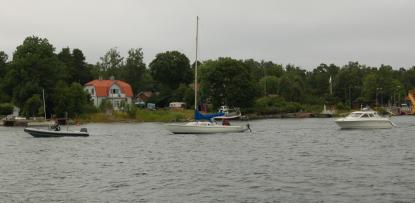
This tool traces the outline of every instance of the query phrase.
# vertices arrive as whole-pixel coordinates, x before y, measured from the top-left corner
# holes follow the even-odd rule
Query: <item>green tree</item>
[[[190,63],[188,58],[183,54],[177,51],[168,51],[166,52],[157,54],[155,59],[150,63],[150,71],[153,79],[165,86],[167,86],[173,90],[178,88],[180,84],[189,84],[193,78],[193,74],[190,67]]]
[[[69,48],[63,48],[60,53],[57,54],[58,59],[65,65],[64,68],[64,75],[65,81],[69,81],[70,82],[74,81],[76,76],[75,77],[76,71],[74,70],[73,63],[73,58],[71,52]]]
[[[23,115],[28,116],[38,116],[42,114],[43,107],[42,106],[43,104],[41,98],[39,94],[35,94],[25,101],[25,103],[23,109],[21,109]]]
[[[13,59],[4,79],[3,89],[8,95],[12,95],[12,102],[19,107],[24,109],[27,102],[34,94],[41,94],[43,88],[48,95],[53,95],[55,90],[55,86],[58,81],[64,79],[63,65],[54,52],[54,47],[47,41],[49,40],[33,36],[34,37],[27,37],[24,41],[22,45],[19,45],[13,55]],[[51,97],[47,96],[46,99],[47,112],[52,112],[53,107]]]
[[[320,64],[317,68],[313,69],[311,73],[309,75],[307,82],[309,84],[311,93],[314,95],[321,97],[327,97],[330,93],[330,83],[329,81],[331,77],[332,79],[332,85],[334,81],[334,78],[338,72],[340,68],[337,66],[333,64],[328,65],[324,64]]]
[[[279,80],[279,94],[288,101],[298,102],[302,102],[304,100],[305,92],[304,88],[305,90],[304,82],[301,76],[297,74],[294,72],[288,72],[290,73],[285,73]]]
[[[3,91],[4,87],[4,82],[5,76],[8,70],[7,71],[8,66],[7,59],[8,61],[8,56],[5,52],[1,51],[0,52],[0,102],[9,102],[10,100],[10,95],[7,94],[6,91]]]
[[[263,68],[265,75],[266,76],[270,76],[281,77],[283,75],[284,71],[283,66],[278,64],[274,64],[273,62],[269,61],[267,62],[261,61],[261,67]]]
[[[0,80],[3,76],[4,77],[5,74],[7,70],[6,69],[7,62],[8,58],[8,56],[5,52],[1,51],[0,52]]]
[[[172,97],[170,98],[170,102],[184,102],[186,103],[188,108],[192,107],[194,103],[194,90],[189,85],[181,84],[180,85],[177,89],[173,91]]]
[[[58,89],[60,89],[55,96],[54,101],[56,102],[54,106],[54,111],[57,117],[63,117],[67,112],[69,117],[75,117],[87,111],[85,109],[90,109],[91,103],[89,98],[89,94],[84,91],[82,86],[78,83],[73,83],[69,86],[62,82],[60,82],[57,86]]]
[[[100,57],[100,62],[97,63],[97,66],[99,73],[100,76],[108,79],[109,77],[113,76],[117,78],[120,76],[120,68],[123,67],[124,63],[124,59],[120,54],[117,48],[112,48],[102,57]]]
[[[85,61],[85,57],[83,53],[80,49],[73,49],[72,53],[73,61],[74,68],[76,73],[75,76],[74,80],[71,82],[77,82],[82,85],[92,80],[94,77],[92,74],[92,70],[90,66],[89,67]]]
[[[212,103],[216,108],[222,105],[226,105],[240,107],[250,107],[253,103],[257,95],[259,95],[258,87],[249,71],[249,67],[242,62],[231,58],[220,58],[217,60],[209,60],[204,63],[201,68],[201,86],[207,97],[211,99]]]
[[[407,89],[413,89],[415,86],[415,66],[412,67],[404,72],[402,75],[402,80],[405,85],[406,85]]]
[[[340,99],[343,103],[347,103],[349,104],[359,98],[361,94],[362,85],[362,80],[365,74],[366,75],[365,71],[365,67],[361,65],[357,62],[349,62],[348,64],[341,68],[336,76],[335,76],[333,84],[334,86],[334,95]]]
[[[63,48],[62,50],[58,55],[59,60],[65,64],[65,81],[69,84],[76,82],[82,84],[84,84],[89,81],[93,79],[92,72],[90,68],[86,65],[85,58],[81,50],[77,49],[73,49],[72,54],[69,48]]]
[[[385,104],[391,102],[389,103],[398,102],[398,97],[404,90],[404,85],[398,80],[394,78],[395,74],[391,66],[381,65],[378,71],[367,74],[363,79],[363,83],[362,96],[364,102],[372,104],[376,102]]]
[[[146,66],[144,62],[143,61],[143,53],[141,48],[138,49],[130,49],[128,52],[128,56],[126,60],[126,63],[124,67],[122,67],[120,80],[121,79],[125,81],[131,85],[135,94],[136,94],[140,91],[147,90],[142,88],[145,87],[144,81],[145,83],[144,76],[146,72]]]
[[[279,79],[275,76],[267,76],[263,78],[259,81],[259,82],[261,90],[263,90],[263,95],[275,94],[273,95],[275,95],[279,93],[278,91],[279,89]]]
[[[0,115],[9,115],[13,113],[14,106],[10,103],[1,103],[0,106]]]

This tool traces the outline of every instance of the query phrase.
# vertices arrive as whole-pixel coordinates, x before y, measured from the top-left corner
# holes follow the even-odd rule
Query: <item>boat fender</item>
[[[55,127],[55,131],[60,131],[60,126],[59,125]]]
[[[80,132],[87,132],[87,128],[82,128],[81,127]]]

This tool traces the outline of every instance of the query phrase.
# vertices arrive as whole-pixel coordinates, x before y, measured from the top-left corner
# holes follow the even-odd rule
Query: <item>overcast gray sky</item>
[[[0,49],[11,56],[16,47],[21,44],[25,37],[33,35],[48,39],[55,46],[58,53],[63,47],[78,48],[83,51],[89,63],[96,63],[111,47],[117,47],[123,56],[127,56],[127,50],[131,48],[143,48],[145,60],[147,64],[153,60],[156,54],[169,50],[177,50],[187,55],[192,62],[194,59],[194,44],[196,15],[200,16],[199,50],[201,60],[212,59],[222,56],[227,56],[239,59],[269,60],[282,64],[294,64],[309,70],[321,63],[332,63],[343,65],[350,61],[355,61],[372,66],[383,64],[390,64],[396,68],[403,67],[408,68],[415,65],[415,1],[411,0],[202,0],[29,0],[0,0]]]

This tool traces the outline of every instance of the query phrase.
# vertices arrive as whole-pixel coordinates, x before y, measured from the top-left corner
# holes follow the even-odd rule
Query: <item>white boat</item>
[[[224,113],[224,115],[222,116],[217,116],[213,118],[216,119],[228,119],[228,120],[241,118],[242,116],[241,112],[240,112],[239,108],[229,109],[229,107],[227,106],[221,106],[219,110],[217,111],[220,113]]]
[[[382,129],[391,128],[396,125],[391,122],[389,118],[383,117],[377,114],[377,112],[373,111],[357,111],[350,113],[347,117],[338,119],[335,120],[336,124],[342,129]]]
[[[211,119],[220,116],[224,116],[223,112],[218,114],[210,115],[204,115],[200,114],[198,110],[196,109],[198,105],[197,104],[197,88],[193,88],[195,89],[195,120],[202,119],[209,120],[210,122],[203,122],[199,121],[191,122],[184,124],[165,124],[165,128],[171,132],[175,134],[201,134],[224,133],[234,133],[243,132],[249,129],[249,123],[245,126],[233,126],[228,123],[230,122],[224,122],[224,124],[218,124],[215,122],[211,122]],[[196,37],[196,42],[195,77],[195,84],[199,84],[197,82],[197,72],[198,62],[197,64],[198,59],[197,55],[198,51],[198,18],[197,16]]]
[[[195,121],[197,122],[191,122],[184,124],[167,124],[165,125],[166,129],[167,129],[173,133],[178,134],[203,134],[222,133],[238,133],[243,132],[249,129],[249,125],[245,126],[242,126],[222,125],[210,122],[201,122]]]

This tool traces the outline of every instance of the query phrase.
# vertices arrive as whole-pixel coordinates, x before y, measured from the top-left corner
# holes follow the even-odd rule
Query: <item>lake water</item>
[[[23,132],[22,128],[0,127],[0,202],[210,202],[415,202],[415,117],[394,117],[393,121],[400,127],[386,130],[339,130],[332,119],[277,119],[250,121],[253,133],[197,135],[178,135],[170,134],[159,123],[115,124],[85,124],[92,136],[84,138],[69,137],[61,138],[34,138]]]

